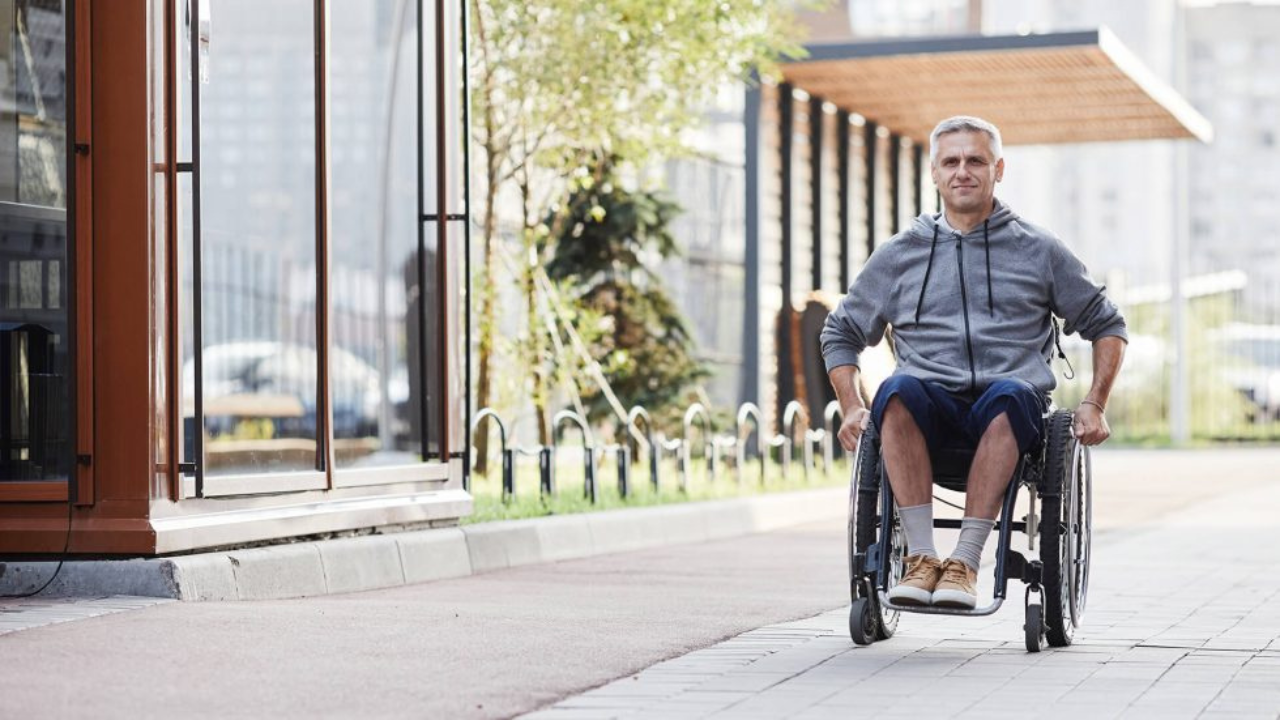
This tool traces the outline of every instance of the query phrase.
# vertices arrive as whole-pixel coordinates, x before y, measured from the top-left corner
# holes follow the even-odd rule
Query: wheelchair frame
[[[867,428],[854,457],[849,504],[850,636],[860,646],[892,637],[902,612],[986,617],[998,610],[1006,599],[1010,577],[1026,583],[1024,638],[1028,652],[1038,652],[1045,646],[1070,646],[1076,628],[1080,625],[1087,597],[1092,521],[1092,476],[1089,449],[1076,441],[1071,432],[1072,412],[1062,409],[1046,412],[1043,442],[1020,458],[1005,493],[995,528],[997,539],[994,598],[990,604],[972,609],[893,604],[886,593],[903,575],[906,547],[886,472],[882,472],[879,444],[874,427]],[[934,484],[949,489],[963,491],[972,457],[971,451],[951,468],[934,468]],[[1010,548],[1013,530],[1026,533],[1030,552],[1040,540],[1039,557],[1030,559]],[[1026,488],[1029,495],[1028,513],[1020,520],[1013,520],[1019,489]],[[936,517],[934,528],[959,529],[961,520]],[[884,518],[892,518],[886,533]]]

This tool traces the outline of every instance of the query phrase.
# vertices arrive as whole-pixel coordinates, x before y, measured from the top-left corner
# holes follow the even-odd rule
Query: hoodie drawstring
[[[934,254],[936,250],[938,234],[938,227],[935,223],[933,230],[933,237],[925,275],[922,284],[915,314],[915,322],[918,326],[922,304],[934,259]]]
[[[988,291],[989,307],[989,315],[994,318],[994,311],[991,270],[989,232],[989,219],[984,221],[984,243],[986,263],[986,271]]]

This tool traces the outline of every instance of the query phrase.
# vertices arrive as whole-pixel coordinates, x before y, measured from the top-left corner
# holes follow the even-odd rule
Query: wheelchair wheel
[[[1043,648],[1045,639],[1045,631],[1043,617],[1043,607],[1039,604],[1030,604],[1026,606],[1024,627],[1025,647],[1028,652],[1033,653],[1041,652]]]
[[[905,536],[895,510],[890,522],[881,524],[879,514],[879,497],[881,482],[881,468],[878,444],[869,432],[862,436],[855,459],[855,474],[851,490],[851,521],[849,529],[849,552],[851,575],[851,598],[854,602],[854,610],[859,608],[858,601],[865,600],[865,615],[874,621],[874,640],[884,640],[893,636],[899,620],[899,611],[884,609],[873,586],[874,575],[869,569],[860,576],[853,572],[855,554],[864,552],[877,541],[880,529],[890,532],[890,586],[896,583],[904,572],[906,547]],[[860,639],[851,632],[852,639],[857,643]],[[853,626],[853,618],[851,614],[851,631]]]
[[[1048,418],[1042,496],[1041,554],[1045,595],[1045,621],[1049,645],[1059,647],[1070,645],[1076,628],[1081,624],[1087,596],[1091,543],[1092,498],[1091,489],[1091,467],[1088,448],[1078,443],[1071,435],[1072,412],[1060,410]]]
[[[850,610],[849,626],[851,638],[856,645],[869,645],[878,639],[878,625],[874,613],[874,609],[869,598],[858,598],[852,602]]]

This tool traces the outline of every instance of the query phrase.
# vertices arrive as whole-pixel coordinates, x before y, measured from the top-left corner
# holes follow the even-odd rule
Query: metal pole
[[[890,173],[890,224],[891,232],[895,235],[901,231],[902,224],[901,213],[901,137],[897,134],[889,134],[889,156],[888,160]]]
[[[869,120],[864,124],[865,184],[866,226],[867,231],[866,244],[868,258],[875,249],[877,230],[876,205],[878,162],[878,124]]]
[[[1169,395],[1171,440],[1177,444],[1184,444],[1190,440],[1189,380],[1186,305],[1182,278],[1188,267],[1188,239],[1190,226],[1189,207],[1188,149],[1185,142],[1178,142],[1175,147],[1173,184],[1174,231],[1171,236],[1170,287],[1170,338],[1173,348]],[[1174,10],[1174,48],[1185,49],[1185,10],[1180,3]],[[1186,81],[1185,52],[1176,52],[1174,65],[1175,85],[1180,91],[1185,91]]]
[[[630,491],[630,486],[629,479],[631,458],[630,447],[624,442],[616,448],[617,475],[618,489],[620,495],[624,500],[629,497]]]
[[[837,114],[837,129],[838,147],[837,152],[838,174],[839,256],[839,272],[840,292],[846,291],[850,284],[851,279],[850,266],[850,213],[849,198],[850,184],[849,180],[850,164],[850,134],[849,112],[840,110]]]
[[[424,459],[430,458],[430,417],[429,412],[430,398],[429,373],[427,367],[426,317],[430,300],[427,294],[425,266],[426,251],[425,246],[425,150],[424,133],[425,114],[423,109],[424,93],[424,3],[420,0],[417,4],[417,67],[416,71],[417,81],[416,109],[417,133],[417,258],[416,267],[418,278],[418,370],[420,374],[419,411],[421,454]],[[446,210],[440,207],[439,211],[442,215]]]
[[[923,145],[915,141],[912,146],[912,160],[914,172],[913,197],[914,207],[914,215],[918,217],[924,212],[923,207],[923,188],[924,176]]]
[[[463,121],[460,133],[463,146],[463,217],[465,305],[464,334],[464,409],[465,419],[462,427],[469,427],[472,409],[471,351],[472,345],[472,272],[471,203],[470,182],[471,176],[470,131],[469,36],[469,15],[467,0],[458,0],[461,7],[462,32],[462,87]],[[470,453],[464,452],[464,475],[470,475]],[[469,447],[470,438],[464,440],[464,447]]]
[[[809,103],[810,165],[810,174],[812,234],[812,246],[811,289],[816,290],[822,289],[823,267],[823,202],[824,186],[822,173],[824,148],[824,102],[818,96],[812,96]]]
[[[744,298],[744,306],[742,334],[742,366],[739,395],[741,402],[758,401],[759,387],[760,268],[759,264],[761,199],[760,195],[761,151],[760,135],[762,91],[758,84],[748,88],[744,103],[745,161],[744,175],[745,197]]]
[[[193,274],[192,315],[194,382],[194,421],[192,430],[194,453],[190,460],[195,465],[195,497],[203,497],[205,471],[204,450],[203,353],[202,310],[202,219],[201,206],[200,73],[199,18],[200,0],[190,0],[190,27],[192,130],[192,160],[191,171],[193,232],[192,237],[192,264]]]
[[[795,395],[792,384],[793,370],[791,363],[791,326],[789,312],[793,288],[792,281],[792,242],[793,204],[792,181],[794,103],[791,84],[782,83],[779,87],[780,149],[781,203],[780,211],[781,239],[781,305],[778,326],[778,346],[775,350],[777,365],[776,391],[778,410]]]

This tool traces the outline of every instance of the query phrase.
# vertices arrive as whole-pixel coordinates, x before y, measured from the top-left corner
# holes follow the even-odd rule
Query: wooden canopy
[[[923,144],[938,121],[953,115],[977,115],[999,126],[1005,145],[1190,138],[1208,142],[1213,138],[1211,124],[1180,95],[1153,75],[1113,34],[1104,28],[1091,31],[1020,36],[975,36],[811,45],[808,58],[781,66],[785,82]]]

